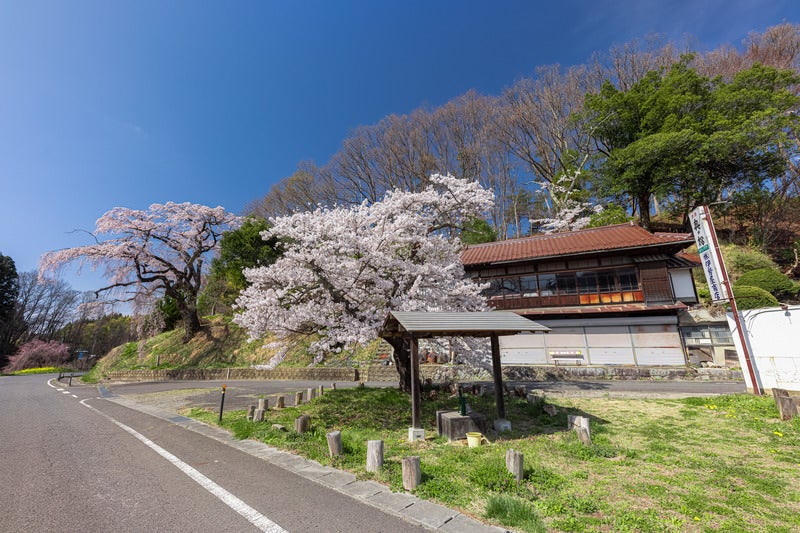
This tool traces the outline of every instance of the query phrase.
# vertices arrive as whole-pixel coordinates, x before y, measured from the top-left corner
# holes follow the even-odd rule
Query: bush
[[[783,300],[793,297],[797,291],[795,284],[785,275],[775,270],[767,268],[762,268],[746,272],[735,282],[734,287],[744,286],[757,287],[762,289],[773,295],[777,300]]]
[[[725,265],[732,280],[736,280],[745,273],[753,270],[762,269],[770,269],[777,270],[777,266],[771,258],[762,252],[754,248],[731,245],[722,246],[722,251]]]
[[[28,368],[51,367],[57,367],[69,361],[70,355],[68,346],[62,343],[55,341],[46,342],[39,340],[33,340],[21,346],[16,354],[9,358],[9,363],[3,370],[7,372],[14,372]]]
[[[779,305],[779,302],[773,295],[761,288],[744,285],[740,286],[736,285],[734,293],[737,305],[740,310],[753,309],[768,307],[775,307]]]

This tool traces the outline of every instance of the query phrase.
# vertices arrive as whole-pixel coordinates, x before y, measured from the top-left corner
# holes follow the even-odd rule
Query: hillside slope
[[[281,350],[272,343],[274,339],[270,337],[249,341],[246,332],[230,321],[230,317],[211,317],[203,330],[187,343],[183,343],[183,329],[178,329],[166,332],[142,341],[124,344],[115,348],[99,361],[90,374],[90,379],[102,379],[107,372],[143,369],[202,368],[237,368],[267,365]],[[352,366],[373,360],[376,355],[380,341],[376,341],[354,351],[344,351],[338,354],[331,354],[315,364],[327,366]],[[280,362],[280,366],[304,367],[314,365],[314,357],[306,351],[310,340],[303,338],[287,342],[288,347]]]

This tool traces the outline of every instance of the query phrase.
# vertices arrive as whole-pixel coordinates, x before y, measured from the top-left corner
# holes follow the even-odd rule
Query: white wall
[[[744,335],[749,347],[754,366],[756,379],[762,389],[778,388],[800,392],[800,306],[788,306],[788,308],[767,308],[748,310],[740,312]],[[731,312],[727,317],[748,389],[752,389],[752,383],[745,363],[738,331]]]
[[[555,364],[556,360],[563,364],[659,366],[684,366],[686,362],[676,317],[628,317],[622,318],[551,319],[536,321],[552,329],[548,334],[500,336],[501,363],[505,365],[543,365]]]

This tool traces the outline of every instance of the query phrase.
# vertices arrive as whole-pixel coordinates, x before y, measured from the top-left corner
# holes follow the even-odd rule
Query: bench
[[[581,351],[551,351],[547,353],[556,366],[563,364],[581,365],[584,360],[584,356]]]

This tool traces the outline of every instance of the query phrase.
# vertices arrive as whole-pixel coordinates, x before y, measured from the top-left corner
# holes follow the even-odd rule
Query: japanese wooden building
[[[662,366],[686,364],[686,354],[678,327],[678,313],[698,301],[690,270],[698,264],[681,252],[695,241],[690,233],[651,233],[641,227],[628,223],[565,233],[543,235],[470,246],[462,254],[462,261],[468,275],[477,282],[488,284],[485,294],[491,306],[498,310],[512,311],[551,328],[549,335],[500,337],[502,364],[569,364]]]

